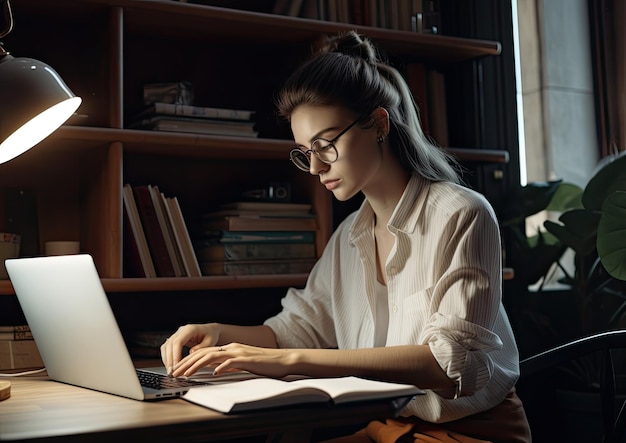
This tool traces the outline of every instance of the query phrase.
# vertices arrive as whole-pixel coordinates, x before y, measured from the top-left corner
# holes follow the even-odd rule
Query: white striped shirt
[[[427,344],[441,367],[456,384],[456,392],[430,391],[414,400],[403,410],[403,415],[414,415],[430,422],[446,422],[486,410],[500,403],[514,385],[519,375],[518,352],[512,330],[501,302],[502,272],[500,233],[494,211],[482,195],[467,188],[446,182],[432,183],[413,175],[388,223],[388,228],[397,238],[386,263],[389,320],[386,345]],[[375,214],[366,200],[359,210],[347,217],[333,234],[320,259],[312,271],[304,289],[290,288],[282,301],[283,311],[265,322],[275,332],[280,348],[329,348],[350,349],[374,347],[376,334],[376,251],[373,231]]]

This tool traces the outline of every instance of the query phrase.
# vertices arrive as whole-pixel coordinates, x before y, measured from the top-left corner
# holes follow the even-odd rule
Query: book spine
[[[212,261],[262,259],[311,258],[315,258],[315,245],[312,243],[288,243],[282,244],[280,243],[268,244],[246,243],[236,244],[213,245],[198,249],[197,256],[200,261]]]
[[[300,260],[295,259],[291,260],[266,260],[248,261],[205,262],[201,263],[201,267],[203,275],[246,275],[269,274],[281,274],[308,273],[313,267],[315,263],[315,259],[304,259]]]
[[[0,325],[0,332],[17,332],[30,331],[30,329],[29,325],[25,324],[23,325]]]
[[[440,72],[434,69],[427,70],[427,88],[429,92],[428,97],[428,109],[430,130],[430,134],[440,147],[449,147],[449,136],[448,132],[446,92],[445,79],[444,75]]]
[[[406,70],[407,82],[411,91],[418,110],[421,125],[423,131],[426,135],[430,134],[429,120],[428,115],[428,92],[426,76],[426,70],[424,64],[417,62],[407,64]]]
[[[177,197],[168,197],[166,200],[166,209],[172,223],[175,236],[178,246],[179,246],[187,275],[191,277],[198,277],[202,275],[201,271],[186,225]]]
[[[154,112],[157,114],[163,114],[185,116],[199,117],[217,119],[244,121],[252,119],[253,111],[231,109],[204,107],[188,105],[181,105],[166,103],[154,103]]]
[[[132,188],[130,184],[125,184],[123,191],[123,200],[125,212],[125,225],[127,229],[129,240],[128,238],[127,244],[129,252],[126,258],[129,262],[125,263],[127,271],[134,275],[140,275],[147,278],[152,278],[156,277],[156,271],[148,247],[145,235],[138,212]]]
[[[132,224],[128,211],[125,207],[123,217],[123,267],[124,277],[149,277],[147,269],[144,266],[142,255],[140,251],[136,232],[135,228]]]
[[[221,243],[309,243],[315,241],[315,231],[309,231],[246,231],[235,232],[227,231],[219,231],[207,232],[207,239],[210,241],[214,240]]]
[[[174,269],[170,259],[163,235],[152,199],[150,189],[147,184],[133,187],[137,207],[144,230],[152,259],[159,277],[171,277],[175,276]]]
[[[317,228],[317,220],[314,218],[269,217],[241,216],[228,216],[219,219],[211,220],[207,220],[205,224],[205,229],[211,230],[220,229],[231,231],[315,231]]]
[[[167,215],[164,209],[164,204],[162,200],[161,193],[157,186],[148,186],[151,194],[152,200],[164,240],[169,257],[173,268],[174,274],[177,277],[183,276],[183,272],[179,263],[178,249],[173,236]]]

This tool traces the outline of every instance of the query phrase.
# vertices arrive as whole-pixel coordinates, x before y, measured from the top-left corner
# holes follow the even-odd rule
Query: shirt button
[[[398,307],[397,305],[393,305],[392,309],[394,313],[398,312]]]

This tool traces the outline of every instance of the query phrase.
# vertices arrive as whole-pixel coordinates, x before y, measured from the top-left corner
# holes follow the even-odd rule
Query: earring
[[[378,144],[382,144],[384,142],[385,138],[383,135],[379,135],[376,140]]]

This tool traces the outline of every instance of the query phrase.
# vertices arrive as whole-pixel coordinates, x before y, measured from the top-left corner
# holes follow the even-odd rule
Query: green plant
[[[532,183],[517,190],[505,206],[501,215],[501,226],[510,230],[511,238],[506,255],[521,285],[532,285],[540,281],[539,291],[543,290],[543,283],[556,267],[562,269],[563,277],[560,281],[571,288],[571,304],[563,307],[562,314],[572,316],[577,336],[616,328],[626,309],[626,202],[626,153],[610,159],[596,172],[584,189],[560,180],[543,183]],[[546,220],[534,235],[527,236],[525,222],[528,217],[543,210],[561,212],[558,221]],[[564,253],[570,248],[574,253],[573,267],[563,262],[570,256]]]

